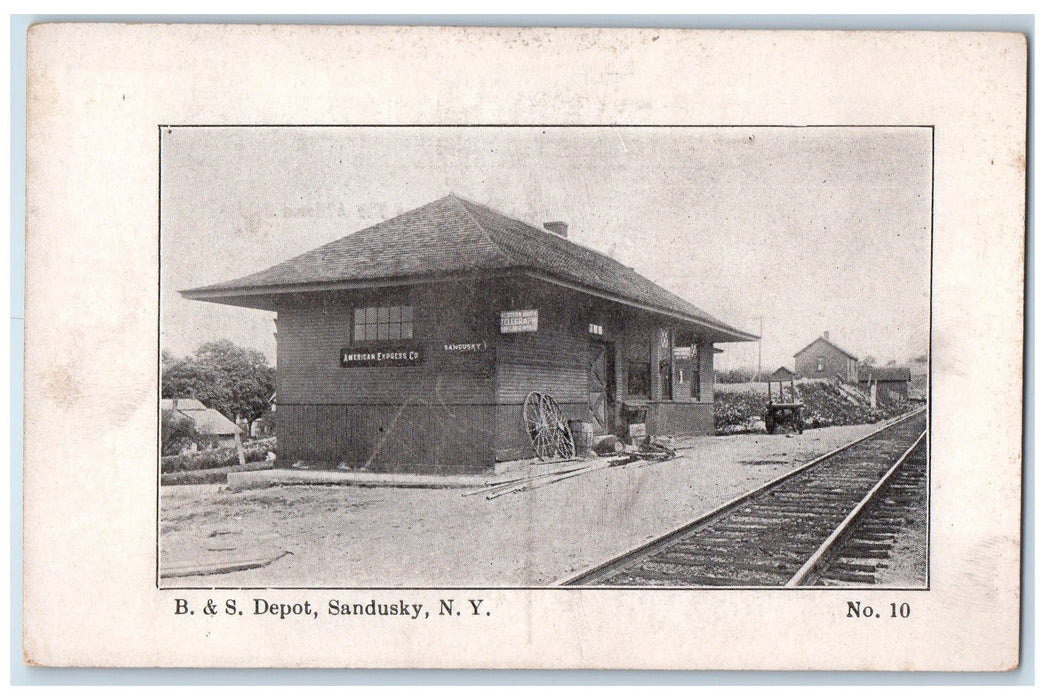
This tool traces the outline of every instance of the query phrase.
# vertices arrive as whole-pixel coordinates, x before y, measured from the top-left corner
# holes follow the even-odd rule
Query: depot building
[[[713,433],[713,359],[716,343],[751,341],[756,337],[716,319],[607,256],[570,241],[562,221],[535,227],[453,194],[246,277],[181,292],[186,298],[277,312],[277,391],[276,430],[280,462],[329,463],[374,470],[451,473],[490,471],[496,462],[534,456],[521,409],[531,391],[551,395],[570,419],[590,423],[595,434],[625,434],[639,422],[651,436]]]

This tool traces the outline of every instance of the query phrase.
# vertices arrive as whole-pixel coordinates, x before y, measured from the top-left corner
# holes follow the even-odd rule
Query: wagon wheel
[[[524,428],[531,441],[535,441],[537,436],[544,428],[544,424],[541,415],[541,395],[536,392],[531,392],[525,399],[523,407],[523,418]]]
[[[565,415],[554,399],[547,395],[541,395],[541,411],[545,418],[545,424],[554,427],[554,451],[552,456],[567,459],[574,457],[576,453],[575,443]]]
[[[564,415],[560,408],[551,397],[533,391],[526,398],[523,408],[524,428],[532,443],[537,457],[544,461],[548,461],[558,458],[572,458],[575,454],[575,446]]]
[[[524,428],[533,446],[536,456],[543,461],[554,459],[557,453],[557,432],[555,423],[551,421],[550,413],[546,409],[543,395],[537,392],[531,392],[526,398],[523,408],[523,416]]]

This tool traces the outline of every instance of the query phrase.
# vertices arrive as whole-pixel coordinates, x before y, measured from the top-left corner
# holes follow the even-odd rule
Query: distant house
[[[173,412],[192,421],[196,430],[201,436],[201,441],[197,444],[200,449],[235,446],[237,436],[243,432],[241,428],[218,411],[212,408],[208,408],[199,401],[194,399],[161,399],[161,410]]]
[[[908,387],[912,377],[910,368],[891,366],[887,367],[859,367],[858,380],[860,384],[871,386],[877,391],[877,401],[890,400],[900,400],[907,401],[909,397]]]
[[[853,383],[857,381],[857,366],[858,358],[831,341],[829,337],[829,332],[825,331],[822,336],[816,339],[795,354],[795,370],[798,375],[805,378],[824,379],[833,379],[837,377],[848,383]]]

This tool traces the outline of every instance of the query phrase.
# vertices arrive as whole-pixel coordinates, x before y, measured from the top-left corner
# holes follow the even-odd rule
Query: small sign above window
[[[536,332],[538,329],[538,310],[533,309],[529,310],[522,310],[502,311],[500,314],[500,330],[501,334],[527,332]]]

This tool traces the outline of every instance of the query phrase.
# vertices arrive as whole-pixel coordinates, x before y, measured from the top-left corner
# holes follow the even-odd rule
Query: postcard
[[[906,32],[779,32],[636,29],[44,24],[31,27],[28,41],[23,656],[46,666],[887,670],[1006,671],[1019,665],[1027,48],[1022,34]]]

